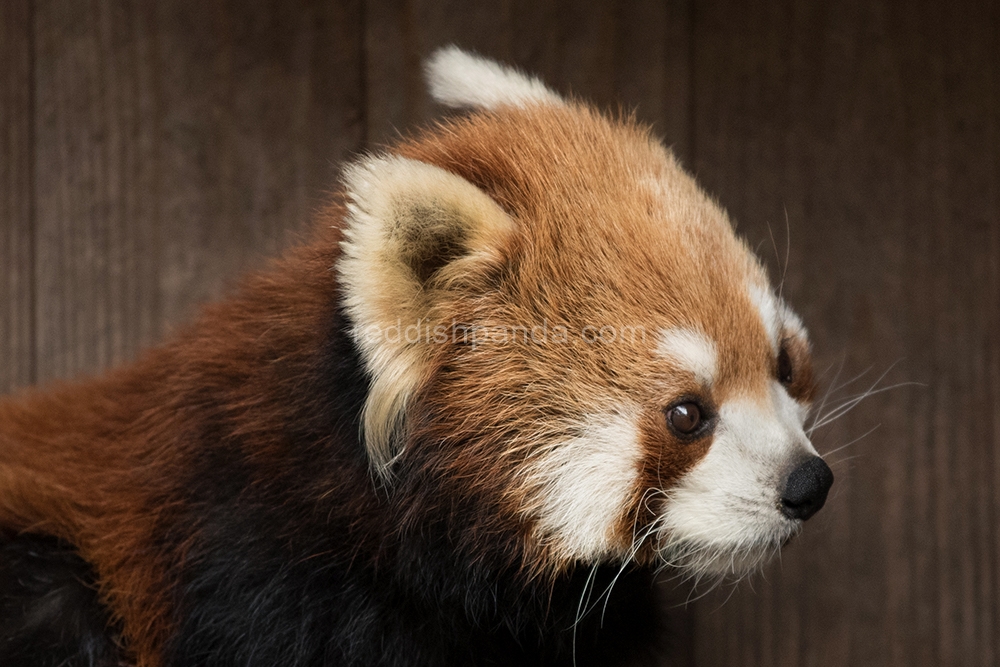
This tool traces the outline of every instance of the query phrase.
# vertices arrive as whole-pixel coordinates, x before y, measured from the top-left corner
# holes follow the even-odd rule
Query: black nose
[[[811,457],[796,467],[789,475],[781,500],[782,510],[785,515],[793,519],[807,520],[822,508],[827,497],[828,492],[834,481],[833,473],[821,457]]]

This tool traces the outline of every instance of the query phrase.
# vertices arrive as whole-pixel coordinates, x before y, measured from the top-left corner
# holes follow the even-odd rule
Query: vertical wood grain
[[[430,0],[365,0],[366,107],[369,143],[379,144],[391,141],[401,132],[411,132],[440,113],[427,95],[423,77],[423,61],[437,47],[453,44],[505,61],[510,61],[510,0],[491,0],[487,2],[471,3],[449,0],[440,3]]]
[[[514,0],[516,6],[512,12],[513,34],[521,37],[512,47],[515,60],[557,86],[609,110],[635,111],[640,120],[650,123],[667,144],[672,146],[684,163],[690,164],[689,139],[691,22],[692,3],[686,0],[654,1],[576,2],[569,0],[541,3],[528,0]]]
[[[31,84],[31,6],[29,0],[11,0],[0,5],[0,393],[31,383],[33,379],[34,350],[32,308],[33,234],[31,212],[31,131],[32,127]]]
[[[171,230],[161,247],[165,265],[160,277],[164,323],[188,318],[194,305],[217,295],[245,269],[258,265],[297,237],[335,186],[340,162],[361,147],[364,131],[361,52],[362,38],[360,3],[263,0],[248,2],[185,0],[159,4],[156,12],[160,82],[160,214],[163,228]]]
[[[734,213],[742,230],[782,272],[786,219],[792,248],[784,289],[811,328],[821,365],[844,366],[842,378],[867,370],[865,377],[840,393],[854,393],[888,370],[883,383],[920,382],[868,398],[852,413],[815,438],[821,451],[830,451],[877,426],[872,435],[831,455],[838,480],[827,506],[778,562],[750,585],[712,595],[697,604],[697,665],[984,665],[996,662],[997,614],[998,458],[1000,313],[1000,270],[998,266],[1000,74],[996,53],[1000,24],[995,6],[922,2],[898,7],[877,3],[770,2],[754,8],[735,2],[698,3],[695,24],[695,163],[701,180]],[[770,251],[769,226],[778,239],[778,253]]]
[[[157,221],[156,101],[153,77],[154,37],[147,13],[135,5],[117,2],[80,3],[69,0],[37,0],[35,4],[35,202],[38,380],[71,376],[122,362],[153,341],[157,332],[159,251],[160,236]]]
[[[292,241],[322,204],[335,179],[338,160],[359,148],[363,133],[360,4],[351,2],[323,3],[264,0],[248,3],[179,1],[166,3],[80,2],[39,0],[36,12],[36,204],[39,378],[68,377],[127,360],[191,314],[196,305],[218,295],[241,274]]]

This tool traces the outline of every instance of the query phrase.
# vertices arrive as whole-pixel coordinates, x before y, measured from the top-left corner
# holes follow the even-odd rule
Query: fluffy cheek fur
[[[637,420],[638,410],[632,406],[605,414],[594,415],[581,425],[577,435],[559,440],[535,453],[527,475],[536,500],[527,509],[538,517],[535,539],[552,549],[558,559],[564,561],[580,560],[593,563],[629,556],[622,552],[628,547],[617,530],[639,482],[643,453]]]

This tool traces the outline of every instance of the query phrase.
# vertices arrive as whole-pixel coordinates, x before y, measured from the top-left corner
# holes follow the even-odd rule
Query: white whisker
[[[581,613],[581,611],[589,601],[590,594],[592,591],[594,578],[599,567],[599,563],[595,563],[591,568],[585,581],[576,613],[576,617],[572,627],[572,663],[574,667],[576,666],[576,645],[577,629],[580,622],[586,612]]]
[[[843,400],[836,406],[824,412],[828,397],[840,389],[848,386],[858,380],[869,372],[870,368],[843,384],[827,392],[813,418],[812,423],[805,431],[810,438],[816,430],[843,416],[864,399],[872,395],[913,383],[900,383],[886,387],[879,388],[877,387],[901,360],[896,360],[882,374],[873,381],[865,391]]]
[[[851,446],[859,442],[878,429],[882,424],[876,424],[876,425],[861,435],[844,444],[822,454],[823,457],[826,458]]]
[[[864,456],[863,454],[856,454],[856,455],[844,457],[839,459],[835,461],[830,462],[828,465],[832,468],[848,461],[855,459],[860,458]]]
[[[914,382],[903,382],[877,389],[871,389],[857,396],[843,402],[831,410],[828,414],[819,419],[811,425],[807,432],[811,436],[814,431],[839,419],[854,409],[860,402],[869,397],[906,386],[924,386],[920,383]]]
[[[824,414],[827,402],[834,393],[839,390],[837,384],[844,367],[846,360],[846,356],[841,358],[840,363],[828,389],[824,393],[819,405],[814,412],[814,422],[818,415]],[[808,431],[811,435],[811,430]]]

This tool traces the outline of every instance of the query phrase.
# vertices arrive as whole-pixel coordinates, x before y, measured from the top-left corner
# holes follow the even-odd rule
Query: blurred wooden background
[[[338,163],[434,115],[419,78],[421,57],[450,41],[537,72],[555,87],[609,106],[635,107],[727,208],[768,262],[810,328],[828,388],[861,374],[862,378],[833,393],[843,399],[870,386],[912,383],[869,397],[847,416],[817,433],[817,445],[825,453],[875,431],[831,455],[838,481],[826,508],[773,567],[735,588],[725,586],[672,611],[683,630],[676,664],[705,666],[990,665],[1000,661],[1000,154],[1000,10],[995,2],[762,0],[655,1],[515,0],[493,3],[350,0],[161,0],[3,0],[0,4],[0,391],[92,371],[128,360],[225,288],[238,274],[289,243],[335,183]]]

